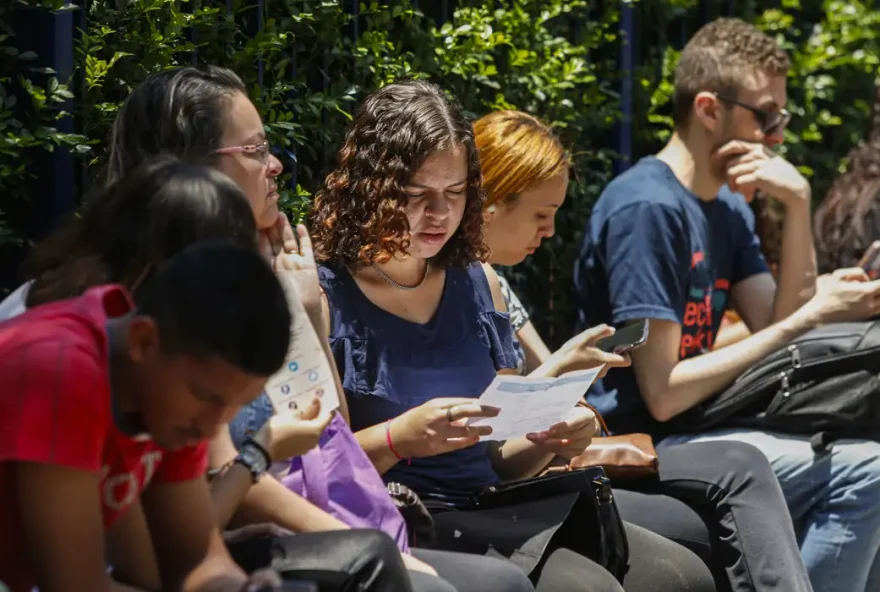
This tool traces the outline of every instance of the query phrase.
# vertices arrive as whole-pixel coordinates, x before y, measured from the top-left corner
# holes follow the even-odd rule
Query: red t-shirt
[[[90,290],[80,297],[35,308],[0,325],[0,579],[14,592],[29,590],[36,582],[25,551],[13,462],[22,461],[51,464],[100,473],[101,477],[99,492],[105,529],[122,515],[148,484],[186,481],[202,476],[206,468],[206,444],[171,452],[162,450],[147,438],[131,438],[115,426],[110,395],[107,336],[105,330],[106,319],[130,312],[132,304],[125,291],[119,286],[101,286]]]

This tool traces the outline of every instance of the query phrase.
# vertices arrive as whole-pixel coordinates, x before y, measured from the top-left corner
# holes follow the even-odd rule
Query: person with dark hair
[[[874,241],[880,239],[880,85],[875,90],[870,127],[864,140],[849,152],[845,171],[837,177],[814,214],[814,232],[816,236],[818,265],[820,273],[830,273],[839,268],[857,266],[861,258]]]
[[[326,297],[325,323],[332,327],[330,339],[358,440],[386,481],[400,483],[419,493],[451,492],[468,495],[485,486],[538,474],[557,455],[570,458],[584,451],[595,430],[593,413],[582,406],[573,410],[569,420],[542,433],[498,443],[479,442],[489,428],[465,425],[465,419],[494,416],[497,410],[482,407],[475,401],[498,373],[513,373],[517,361],[510,322],[494,271],[480,262],[489,255],[483,237],[481,172],[472,128],[457,104],[449,100],[438,86],[424,81],[404,81],[388,85],[367,97],[349,126],[335,167],[314,200],[311,218],[322,286]],[[511,556],[542,590],[621,590],[611,574],[579,552],[584,534],[571,521],[573,498],[556,497],[517,507],[505,515],[477,512],[457,513],[460,548]],[[715,590],[709,571],[691,552],[657,535],[628,525],[631,570],[623,585],[630,590]],[[448,514],[433,517],[439,525]]]
[[[23,273],[34,281],[29,287],[25,301],[28,307],[81,295],[87,288],[106,283],[121,283],[136,292],[158,266],[185,247],[204,240],[224,239],[249,248],[256,248],[256,229],[250,207],[238,186],[225,175],[209,167],[186,164],[171,155],[150,159],[138,172],[109,185],[101,193],[86,199],[82,210],[57,232],[38,244],[25,261]]]
[[[273,272],[253,247],[225,241],[196,244],[181,250],[154,270],[133,304],[123,286],[109,284],[89,288],[80,296],[36,307],[0,325],[0,529],[4,533],[0,561],[0,576],[14,592],[25,591],[36,585],[44,592],[67,590],[119,590],[106,571],[104,531],[141,498],[163,583],[169,588],[185,590],[226,590],[238,592],[280,583],[276,575],[265,572],[248,577],[230,559],[214,522],[204,477],[207,439],[244,404],[258,395],[269,376],[279,369],[287,352],[291,318],[283,291]],[[229,183],[216,185],[192,171],[183,171],[184,180],[169,180],[166,196],[188,183],[218,193],[236,189]],[[148,184],[154,169],[145,165],[121,186]]]
[[[648,342],[632,353],[632,368],[611,373],[593,386],[588,397],[616,433],[651,433],[660,449],[684,443],[746,443],[758,448],[767,458],[779,482],[796,528],[781,520],[768,521],[747,535],[766,540],[791,539],[796,533],[810,582],[804,582],[796,569],[790,576],[766,581],[785,581],[789,589],[867,591],[868,576],[880,546],[880,443],[853,438],[838,441],[818,456],[808,437],[754,429],[717,429],[694,434],[687,413],[723,391],[750,367],[814,327],[829,323],[864,320],[880,313],[880,285],[857,268],[839,270],[819,283],[810,222],[811,188],[795,166],[774,152],[791,117],[785,107],[789,58],[776,40],[740,19],[720,18],[702,27],[684,47],[674,75],[674,131],[668,144],[656,155],[644,158],[608,185],[593,208],[575,270],[579,329],[603,322],[617,326],[650,318]],[[771,198],[779,202],[785,211],[777,278],[772,275],[761,251],[749,200]],[[733,307],[752,334],[719,350],[712,350],[726,308]],[[795,566],[790,560],[770,565],[768,555],[755,553],[750,562],[778,575],[777,566]],[[773,544],[777,550],[788,549],[788,544]]]
[[[365,592],[393,589],[405,592],[411,583],[396,574],[403,557],[415,590],[422,592],[479,591],[481,582],[490,581],[497,590],[524,592],[532,589],[527,579],[514,567],[493,559],[438,552],[426,553],[435,569],[409,555],[403,520],[347,426],[344,401],[339,414],[303,415],[275,414],[264,392],[236,418],[256,417],[260,422],[237,440],[241,453],[235,449],[225,425],[209,446],[213,508],[220,526],[244,526],[229,540],[235,559],[252,568],[263,561],[294,573],[302,567],[332,582],[368,586]],[[262,122],[235,74],[222,68],[185,68],[157,73],[135,88],[117,115],[111,140],[108,179],[123,177],[141,159],[167,152],[226,171],[245,193],[251,208],[236,208],[234,220],[226,216],[219,204],[210,201],[180,204],[165,200],[160,207],[135,206],[113,209],[114,222],[109,223],[104,208],[112,205],[102,198],[87,201],[85,211],[103,221],[94,241],[81,225],[60,233],[36,249],[26,267],[40,294],[55,295],[76,286],[80,274],[89,267],[86,277],[132,282],[129,288],[140,286],[140,276],[149,274],[158,253],[167,252],[161,237],[188,236],[227,222],[227,232],[237,236],[236,223],[250,228],[241,235],[252,243],[259,227],[260,248],[277,270],[296,283],[306,312],[329,352],[322,317],[317,272],[305,227],[298,227],[299,241],[293,237],[285,217],[276,210],[277,195],[265,191],[275,189],[273,179],[280,171],[280,163],[270,155],[265,141],[256,146],[240,145],[262,137]],[[313,471],[307,492],[303,482],[285,487],[268,470],[271,461],[299,461],[298,455],[317,444],[325,449],[346,441],[350,435],[352,446],[340,448],[347,466],[361,466],[361,478],[348,484],[349,491],[333,488],[334,502],[315,492],[325,477],[323,467]],[[117,573],[133,574],[132,579],[158,586],[158,571],[152,557],[136,541],[147,540],[143,515],[136,507],[121,518],[108,535],[113,539],[111,560]],[[377,529],[322,534],[318,537],[284,537],[270,554],[265,538],[248,539],[246,534],[269,532],[256,523],[270,522],[298,533],[350,529]],[[0,305],[0,315],[23,310],[28,283]],[[343,553],[314,553],[338,538]],[[268,452],[268,463],[254,462],[254,450]],[[370,488],[370,476],[383,488],[382,496]],[[302,467],[290,471],[290,479],[305,475]],[[116,225],[132,232],[108,235]],[[159,117],[161,125],[140,125]],[[163,222],[145,223],[145,214]],[[104,264],[110,260],[122,263],[111,268]],[[438,570],[455,585],[436,576]],[[254,548],[264,548],[264,555],[253,553]],[[275,222],[266,219],[267,207]],[[400,541],[396,547],[388,534]]]

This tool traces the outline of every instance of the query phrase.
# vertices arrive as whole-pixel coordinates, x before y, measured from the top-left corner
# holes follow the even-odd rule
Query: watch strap
[[[234,462],[242,465],[251,473],[254,483],[258,482],[262,475],[267,471],[271,464],[271,460],[266,450],[256,442],[249,437],[242,445],[238,455]]]

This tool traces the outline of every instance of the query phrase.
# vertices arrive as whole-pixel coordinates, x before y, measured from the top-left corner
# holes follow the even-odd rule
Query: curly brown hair
[[[431,153],[460,147],[465,149],[468,170],[465,209],[460,226],[431,262],[439,266],[463,266],[488,257],[489,252],[484,242],[482,213],[483,195],[480,166],[472,127],[456,102],[449,100],[437,85],[424,81],[410,80],[392,83],[368,95],[347,130],[336,168],[328,174],[312,205],[310,223],[316,258],[354,269],[376,262],[385,263],[397,254],[406,254],[412,239],[406,213],[407,195],[403,188]]]
[[[871,124],[864,141],[850,151],[845,172],[836,178],[814,215],[814,230],[819,270],[826,273],[838,268],[855,266],[873,241],[880,239],[880,85],[875,89],[875,97],[871,117]]]
[[[773,76],[785,75],[791,67],[788,55],[775,40],[744,21],[734,18],[719,18],[702,27],[690,40],[683,49],[675,71],[673,99],[673,118],[679,129],[687,123],[694,100],[699,92],[709,91],[735,98],[738,93],[740,80],[745,73],[760,71]]]

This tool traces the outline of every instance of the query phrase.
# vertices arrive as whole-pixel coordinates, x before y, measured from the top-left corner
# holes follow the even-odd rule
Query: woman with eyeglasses
[[[126,101],[123,115],[117,117],[109,141],[109,158],[105,182],[113,182],[145,159],[157,154],[172,153],[181,159],[209,163],[237,183],[249,200],[259,229],[264,230],[273,226],[279,219],[277,179],[282,171],[282,164],[270,151],[261,117],[247,95],[245,87],[237,74],[222,68],[185,68],[161,73],[146,79]]]

